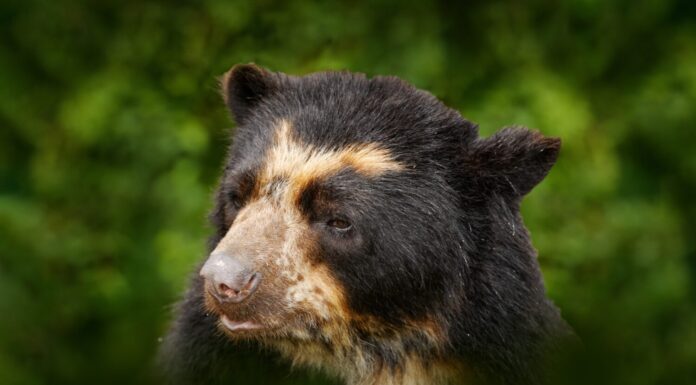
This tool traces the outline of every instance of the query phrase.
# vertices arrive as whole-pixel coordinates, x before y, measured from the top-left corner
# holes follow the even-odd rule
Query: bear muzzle
[[[258,288],[261,281],[261,273],[246,264],[227,254],[218,252],[211,254],[199,273],[206,281],[206,288],[211,295],[217,300],[222,303],[241,303],[251,296]]]

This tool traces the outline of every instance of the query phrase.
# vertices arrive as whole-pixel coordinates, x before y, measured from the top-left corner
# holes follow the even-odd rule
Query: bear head
[[[254,65],[238,65],[222,77],[222,95],[237,124],[211,216],[216,233],[211,240],[211,253],[200,271],[206,309],[219,318],[218,327],[231,339],[252,339],[279,350],[299,363],[327,367],[351,382],[386,371],[407,373],[407,366],[420,373],[436,368],[462,369],[456,356],[471,356],[465,367],[489,360],[475,351],[477,346],[492,343],[482,337],[495,321],[514,329],[515,318],[505,319],[506,313],[543,321],[546,311],[533,308],[544,294],[535,256],[518,212],[520,199],[545,177],[558,156],[560,141],[520,127],[506,128],[487,138],[479,138],[477,127],[430,95],[394,77],[368,77],[346,72],[329,72],[297,77],[271,72]]]

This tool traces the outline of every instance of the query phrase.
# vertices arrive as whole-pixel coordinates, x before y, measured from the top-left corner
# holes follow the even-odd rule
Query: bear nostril
[[[226,282],[219,282],[213,285],[215,297],[222,302],[239,303],[243,301],[256,291],[261,279],[261,275],[258,273],[254,273],[247,277],[233,281],[229,280]]]
[[[218,286],[218,292],[221,296],[225,297],[230,298],[237,296],[240,292],[230,287],[224,283],[220,283]]]
[[[224,253],[213,253],[208,259],[201,269],[200,275],[204,278],[210,294],[214,296],[219,302],[223,302],[240,303],[250,296],[258,288],[261,277],[260,273],[256,272],[243,262]]]
[[[260,280],[260,275],[257,271],[257,273],[252,274],[249,278],[247,282],[242,289],[242,291],[247,291],[251,294],[256,288]]]

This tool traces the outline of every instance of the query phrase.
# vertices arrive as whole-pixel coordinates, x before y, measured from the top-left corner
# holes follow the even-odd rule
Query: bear
[[[236,124],[210,217],[213,229],[208,254],[195,273],[161,349],[161,360],[171,383],[219,383],[232,366],[256,349],[277,352],[295,365],[321,369],[347,385],[408,384],[533,384],[542,382],[548,359],[573,332],[546,294],[537,256],[520,214],[520,200],[544,179],[559,156],[560,140],[519,126],[503,128],[489,137],[479,137],[478,127],[432,95],[396,77],[336,71],[293,76],[249,64],[233,66],[221,79],[222,97]]]

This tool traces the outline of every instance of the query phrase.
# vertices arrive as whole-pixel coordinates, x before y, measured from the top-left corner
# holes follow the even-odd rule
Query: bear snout
[[[201,269],[200,274],[205,280],[209,293],[217,300],[222,303],[241,303],[252,295],[258,288],[261,281],[261,274],[233,257],[225,253],[216,252],[211,255]]]

